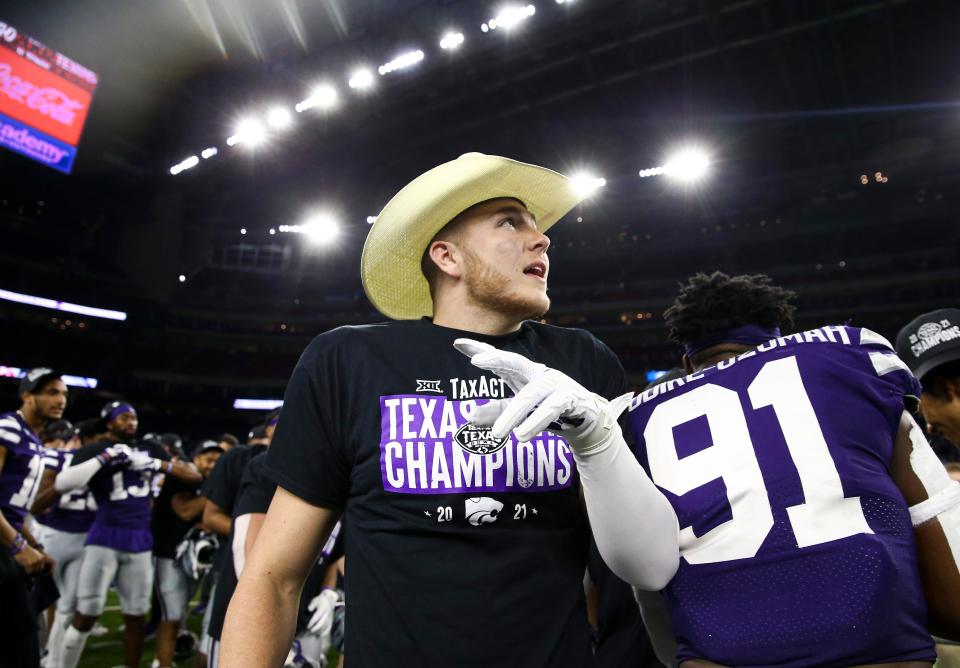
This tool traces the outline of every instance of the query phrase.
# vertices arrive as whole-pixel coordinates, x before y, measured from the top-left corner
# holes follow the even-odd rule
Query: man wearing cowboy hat
[[[589,333],[539,323],[551,304],[547,295],[549,228],[581,200],[566,177],[546,169],[495,156],[468,154],[424,173],[401,190],[384,208],[367,237],[361,262],[362,280],[369,300],[394,322],[336,329],[317,337],[304,352],[290,380],[266,469],[279,486],[230,606],[223,635],[221,667],[280,665],[293,635],[299,589],[326,536],[343,511],[351,528],[344,547],[350,562],[344,598],[351,610],[346,646],[351,666],[586,666],[592,661],[582,589],[589,530],[581,504],[581,483],[589,499],[587,468],[577,473],[581,448],[611,451],[595,435],[619,430],[606,400],[622,393],[625,374],[613,353]],[[462,337],[457,349],[470,355],[491,346],[519,353],[525,359],[561,371],[591,392],[595,410],[583,412],[569,437],[541,429],[498,435],[469,421],[478,409],[517,391],[513,383],[477,365],[452,347]],[[651,589],[665,585],[676,568],[676,517],[648,479],[630,490],[647,504],[626,531],[658,529],[643,522],[667,524],[663,550],[652,539],[638,548],[655,552],[656,572],[646,579]],[[640,467],[623,447],[617,467],[634,471]]]

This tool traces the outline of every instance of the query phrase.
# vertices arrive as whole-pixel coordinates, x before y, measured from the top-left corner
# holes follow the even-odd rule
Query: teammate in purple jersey
[[[665,315],[671,338],[684,346],[683,364],[689,376],[653,387],[634,398],[627,420],[639,460],[672,504],[679,518],[681,564],[664,593],[678,646],[676,658],[683,668],[710,666],[928,666],[936,659],[930,634],[909,506],[925,498],[909,480],[909,438],[902,423],[905,403],[915,405],[920,386],[886,340],[867,329],[832,325],[782,337],[780,330],[792,327],[791,293],[775,286],[764,276],[728,276],[718,273],[693,276]]]
[[[44,432],[45,460],[46,464],[39,491],[31,509],[32,514],[40,525],[38,536],[48,552],[57,562],[53,574],[60,595],[52,609],[52,617],[48,617],[48,627],[46,665],[53,668],[60,666],[60,651],[63,635],[76,610],[77,592],[80,567],[86,535],[94,520],[96,504],[91,492],[85,487],[61,495],[55,491],[54,482],[57,474],[70,465],[77,449],[82,444],[75,428],[68,423],[54,430],[54,424]]]
[[[22,402],[20,410],[0,415],[0,603],[0,638],[4,659],[14,665],[35,665],[39,660],[39,647],[37,642],[36,615],[29,597],[29,576],[51,571],[56,564],[23,524],[37,490],[43,468],[43,449],[38,436],[47,423],[61,418],[66,406],[67,388],[56,372],[48,368],[38,368],[28,372],[21,381],[19,391]]]
[[[192,464],[170,461],[160,445],[154,442],[135,441],[138,424],[137,411],[129,404],[115,400],[104,407],[101,412],[106,441],[78,450],[70,467],[58,474],[55,485],[62,492],[86,484],[97,502],[96,517],[87,534],[77,590],[77,612],[64,634],[61,663],[64,668],[76,668],[87,637],[104,607],[108,589],[115,577],[124,619],[124,643],[125,665],[138,666],[143,648],[144,616],[149,608],[153,578],[151,518],[152,512],[151,484],[155,476],[165,474],[189,483],[197,483],[203,478]]]

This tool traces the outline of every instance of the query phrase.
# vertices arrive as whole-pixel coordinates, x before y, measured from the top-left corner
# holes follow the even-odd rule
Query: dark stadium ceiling
[[[0,170],[17,170],[18,192],[53,201],[82,202],[92,234],[107,234],[151,220],[181,241],[183,262],[169,272],[195,274],[227,245],[269,243],[268,228],[296,223],[313,207],[335,210],[348,230],[343,248],[353,258],[366,230],[366,221],[408,179],[436,164],[472,149],[530,160],[568,172],[585,167],[606,178],[609,185],[587,209],[600,226],[637,218],[664,224],[800,206],[826,189],[853,187],[861,173],[934,170],[940,180],[955,178],[960,136],[960,61],[954,32],[959,6],[950,0],[692,1],[537,0],[537,14],[513,32],[479,30],[503,3],[475,1],[352,0],[302,1],[227,0],[36,2],[3,4],[2,18],[98,72],[101,78],[74,175],[67,180],[6,153],[0,157]],[[239,118],[279,101],[292,107],[318,79],[337,83],[342,104],[330,114],[302,114],[295,129],[254,151],[223,145]],[[710,147],[716,162],[712,182],[694,197],[637,176],[637,170],[658,164],[673,144],[694,140]],[[412,47],[428,54],[419,66],[378,79],[375,91],[361,96],[345,86],[346,75],[358,62],[375,66]],[[212,144],[221,147],[217,157],[173,178],[168,167]],[[467,35],[462,50],[452,55],[436,47],[441,33],[455,27]],[[76,226],[69,219],[50,225]]]
[[[397,189],[426,169],[470,150],[501,154],[571,172],[587,168],[608,181],[604,189],[551,232],[551,323],[587,327],[613,347],[640,388],[646,371],[675,365],[678,351],[665,340],[661,315],[682,279],[694,271],[765,272],[799,293],[801,327],[854,320],[892,337],[912,316],[960,299],[960,50],[956,36],[960,7],[956,0],[517,0],[537,7],[535,15],[512,32],[479,30],[503,4],[492,0],[86,0],[0,1],[0,18],[97,72],[101,78],[71,177],[0,150],[0,289],[127,311],[125,323],[84,317],[0,301],[4,364],[25,368],[46,363],[101,381],[102,393],[85,398],[91,415],[108,395],[143,401],[146,428],[190,416],[198,433],[222,432],[234,397],[276,397],[308,338],[331,327],[380,320],[362,294],[357,268],[367,222]],[[299,114],[295,128],[254,151],[224,145],[240,118],[279,102],[292,108],[321,79],[337,84],[341,105],[328,114]],[[637,171],[660,164],[671,147],[692,140],[711,150],[713,171],[699,189],[680,189],[662,178],[640,178]],[[336,244],[313,250],[295,235],[268,235],[318,207],[336,214],[344,230]],[[377,65],[416,47],[426,52],[418,66],[383,77],[367,96],[347,89],[346,76],[356,64]],[[221,149],[217,157],[172,177],[169,167],[213,144]],[[442,52],[436,43],[447,29],[460,29],[466,39],[457,53]],[[13,406],[15,382],[0,383],[0,399]]]

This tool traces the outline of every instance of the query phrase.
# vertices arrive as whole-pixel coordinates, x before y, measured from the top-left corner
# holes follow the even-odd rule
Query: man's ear
[[[687,375],[693,374],[695,370],[687,354],[683,354],[682,359],[682,365]]]
[[[462,275],[462,262],[463,256],[454,242],[443,240],[434,240],[431,244],[428,250],[429,257],[435,264],[441,273],[449,277],[459,279]]]
[[[948,392],[950,396],[950,400],[953,401],[960,400],[960,379],[952,378],[947,381],[946,386]]]

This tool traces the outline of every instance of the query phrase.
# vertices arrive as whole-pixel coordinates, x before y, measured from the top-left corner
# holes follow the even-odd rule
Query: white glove
[[[96,457],[104,466],[109,465],[122,465],[126,463],[133,451],[125,444],[119,443],[107,447]]]
[[[455,349],[471,358],[471,363],[476,367],[494,372],[513,390],[515,395],[512,399],[494,400],[477,408],[471,419],[474,424],[485,427],[492,425],[492,437],[500,439],[513,431],[520,442],[529,441],[544,430],[563,436],[580,455],[586,455],[609,443],[612,433],[619,434],[618,417],[629,404],[633,395],[629,393],[611,401],[589,391],[563,373],[515,353],[498,349],[488,344],[461,337],[454,342]]]
[[[159,471],[165,463],[162,460],[151,457],[145,453],[140,451],[132,451],[129,457],[128,469],[135,471]]]
[[[319,594],[312,599],[308,605],[308,611],[313,613],[307,624],[307,629],[312,633],[322,636],[326,636],[331,633],[334,619],[334,613],[335,609],[340,602],[340,597],[336,590],[329,588],[324,588]]]
[[[474,366],[495,372],[516,393],[512,399],[492,401],[477,408],[470,420],[480,426],[492,426],[493,438],[503,438],[512,430],[519,441],[528,441],[545,429],[563,436],[572,448],[594,537],[601,555],[616,575],[627,582],[645,590],[659,590],[669,583],[679,566],[679,533],[677,517],[670,503],[654,485],[627,446],[617,422],[618,415],[631,403],[631,393],[609,401],[587,390],[566,375],[515,353],[499,350],[487,344],[468,339],[457,339],[453,347],[470,357]]]

